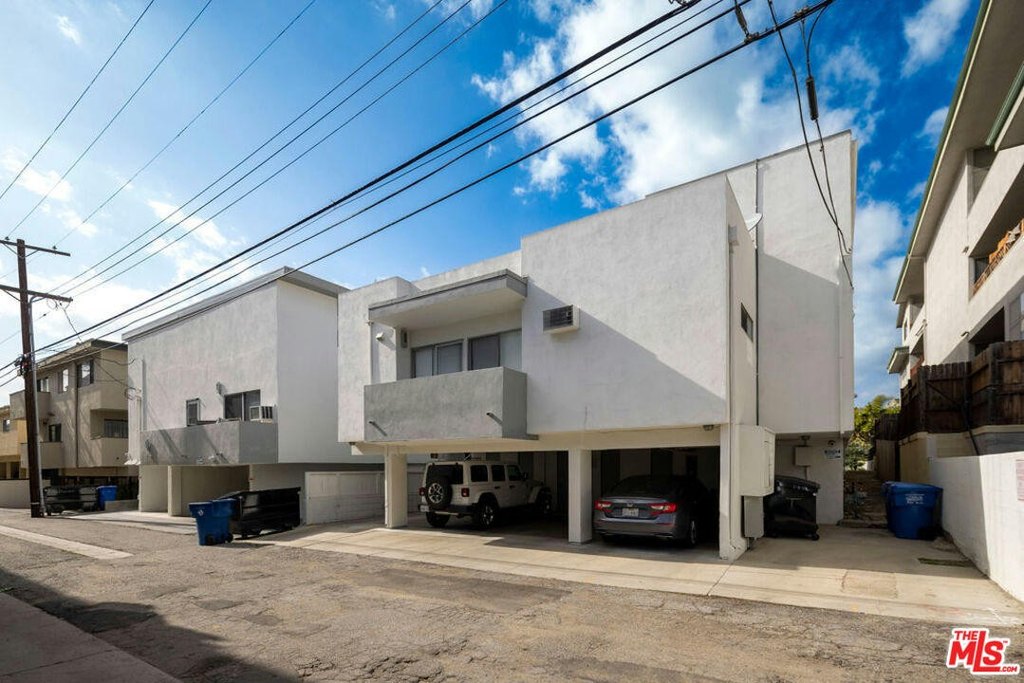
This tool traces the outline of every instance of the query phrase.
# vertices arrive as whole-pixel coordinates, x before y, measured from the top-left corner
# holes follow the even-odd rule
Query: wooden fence
[[[994,343],[970,362],[921,366],[901,392],[901,408],[898,421],[898,429],[901,439],[917,432],[953,433],[988,425],[1024,424],[1024,341]]]

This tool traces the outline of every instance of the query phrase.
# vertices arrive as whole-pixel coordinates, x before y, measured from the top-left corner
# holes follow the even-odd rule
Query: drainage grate
[[[973,563],[968,560],[956,560],[936,559],[919,557],[918,561],[923,564],[928,565],[942,566],[959,567],[972,567]]]

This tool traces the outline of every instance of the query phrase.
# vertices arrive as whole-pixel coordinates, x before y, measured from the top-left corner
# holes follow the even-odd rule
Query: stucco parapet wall
[[[10,419],[14,420],[21,419],[25,419],[25,410],[24,390],[10,394]],[[50,392],[36,391],[36,409],[37,415],[45,418],[49,413],[51,409],[51,396]]]
[[[364,397],[366,422],[364,436],[366,443],[403,443],[431,440],[510,439],[529,439],[526,426],[526,375],[518,371],[500,367],[364,386]]]
[[[247,421],[223,421],[215,423],[197,425],[189,427],[146,431],[142,433],[142,445],[140,456],[140,465],[211,465],[234,464],[272,464],[278,462],[278,424]]]
[[[527,295],[527,280],[506,269],[369,305],[369,320],[395,327],[408,327],[418,325],[428,325],[433,326],[451,323],[515,309]]]

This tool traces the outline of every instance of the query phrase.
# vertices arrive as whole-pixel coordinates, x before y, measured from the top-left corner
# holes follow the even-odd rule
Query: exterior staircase
[[[843,526],[858,528],[886,528],[887,522],[884,499],[881,490],[882,483],[873,472],[865,471],[846,471],[844,478],[844,519],[839,523]]]

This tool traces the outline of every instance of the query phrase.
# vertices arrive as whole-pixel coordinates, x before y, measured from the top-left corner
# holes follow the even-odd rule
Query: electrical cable
[[[174,210],[170,215],[176,214],[237,169],[258,153],[335,92],[415,26],[445,0],[435,0],[435,2],[351,71],[310,105],[230,168]],[[96,263],[84,269],[78,274],[58,285],[57,290],[70,291],[69,285],[117,255],[141,239],[161,225],[166,219],[165,217]],[[439,24],[429,34],[437,29]],[[422,37],[416,44],[422,41]]]
[[[89,280],[84,281],[76,287],[76,294],[80,296],[110,282],[121,275],[139,266],[186,237],[228,210],[273,179],[325,142],[396,89],[410,78],[459,41],[482,22],[506,4],[510,0],[499,0],[489,11],[480,17],[423,62],[410,71],[363,107],[280,168],[225,206],[196,224],[184,230],[182,234],[150,251],[142,258],[104,280],[84,289],[77,289],[86,285]],[[259,167],[259,165],[240,178],[191,214],[161,233],[146,244],[131,253],[136,254],[163,237],[172,229],[221,196]],[[92,276],[97,277],[101,274],[110,270],[111,266]],[[468,5],[471,0],[467,0],[463,6]]]
[[[773,0],[767,0],[771,16],[791,73],[795,90],[801,128],[805,144],[807,155],[818,191],[827,214],[835,227],[840,254],[840,259],[852,290],[853,287],[853,279],[846,261],[845,239],[837,217],[833,214],[821,184],[817,169],[814,163],[804,119],[802,102],[796,69],[789,52],[775,12]],[[802,18],[806,18],[807,13],[803,13]]]
[[[799,21],[800,17],[818,11],[830,4],[835,0],[821,0],[781,23],[774,19],[775,27],[751,35],[751,38],[708,59],[634,98],[558,137],[432,201],[313,259],[295,269],[301,270],[384,231],[425,211],[501,173],[517,166],[524,161],[597,124],[676,83],[754,43]],[[145,305],[148,301],[132,307],[103,321],[86,328],[82,332],[89,332],[127,315]],[[190,311],[187,317],[196,316],[210,307]],[[133,321],[106,334],[122,330],[139,321]],[[64,338],[44,347],[50,348],[69,340]],[[218,300],[209,307],[222,305],[226,301]],[[160,314],[161,310],[145,317]]]
[[[150,0],[131,26],[104,62],[56,125],[4,189],[0,194],[0,201],[30,166],[39,154],[46,146],[72,113],[113,59],[141,21],[156,0]]]
[[[141,90],[149,81],[159,68],[197,22],[214,0],[208,0],[203,6],[142,81],[89,144],[59,178],[23,218],[16,223],[11,232],[16,232],[25,221],[48,199],[51,194],[67,177],[71,172],[108,130],[130,104]]]

